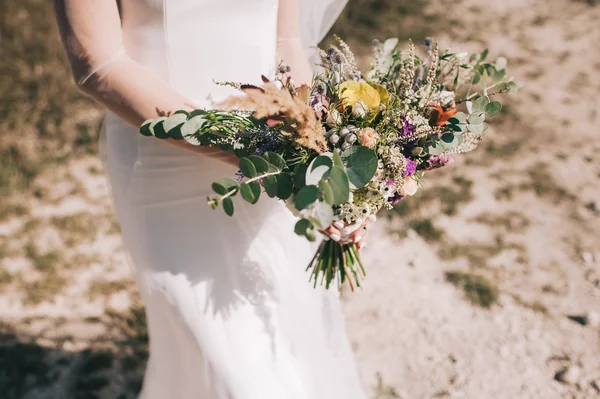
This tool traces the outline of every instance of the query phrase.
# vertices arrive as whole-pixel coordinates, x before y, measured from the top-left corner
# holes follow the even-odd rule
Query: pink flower
[[[372,128],[362,128],[358,133],[358,138],[361,145],[369,148],[373,148],[376,144],[378,139],[379,139],[379,134]]]
[[[439,168],[448,165],[452,164],[454,161],[450,156],[446,155],[441,155],[437,156],[432,156],[428,159],[427,164],[427,170],[431,170]]]

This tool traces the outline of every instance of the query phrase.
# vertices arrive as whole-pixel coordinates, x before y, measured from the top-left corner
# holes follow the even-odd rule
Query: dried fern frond
[[[318,153],[327,152],[327,147],[324,134],[324,130],[321,124],[316,118],[314,111],[308,104],[298,97],[294,97],[286,90],[279,89],[274,84],[268,83],[261,88],[249,85],[245,85],[242,90],[246,95],[229,98],[217,105],[221,108],[239,110],[249,110],[254,111],[254,116],[259,119],[273,118],[277,120],[286,120],[286,126],[292,127],[290,134],[297,143],[305,147],[312,149]]]

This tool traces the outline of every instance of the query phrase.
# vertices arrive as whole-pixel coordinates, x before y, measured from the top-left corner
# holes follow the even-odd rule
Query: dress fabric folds
[[[236,200],[235,217],[229,217],[221,210],[214,211],[206,204],[212,182],[222,177],[233,176],[237,169],[213,159],[195,154],[143,135],[110,112],[104,122],[102,151],[128,257],[135,272],[147,312],[150,336],[150,356],[141,395],[141,399],[364,399],[344,325],[337,291],[311,287],[305,269],[316,247],[293,233],[294,218],[281,201],[263,198],[254,206]],[[261,75],[273,76],[275,57],[278,0],[122,0],[120,6],[124,53],[134,61],[149,69],[200,107],[207,107],[233,93],[231,89],[216,85],[214,81],[236,81],[259,84]]]

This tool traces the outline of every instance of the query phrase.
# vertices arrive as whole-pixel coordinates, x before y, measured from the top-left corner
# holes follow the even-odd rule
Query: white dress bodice
[[[217,100],[233,93],[230,87],[217,86],[215,82],[233,81],[248,83],[259,83],[261,75],[271,75],[274,71],[275,59],[278,0],[122,0],[120,9],[125,50],[131,58],[155,72],[199,107],[210,106],[210,98]]]

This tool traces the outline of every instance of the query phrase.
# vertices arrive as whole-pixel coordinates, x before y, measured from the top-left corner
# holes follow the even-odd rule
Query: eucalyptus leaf
[[[309,185],[302,187],[296,195],[295,200],[295,206],[297,210],[302,210],[308,207],[312,204],[317,200],[319,194],[319,190],[317,186],[313,185]]]
[[[485,113],[483,112],[476,112],[472,114],[471,114],[468,119],[469,124],[480,124],[484,122],[485,118]]]
[[[340,205],[348,201],[350,193],[350,184],[348,176],[344,170],[340,167],[334,167],[331,171],[328,182],[333,192],[333,205]]]
[[[446,143],[451,143],[453,142],[455,137],[454,134],[450,133],[446,133],[441,136],[441,140]]]
[[[277,190],[276,196],[281,199],[285,200],[289,198],[293,191],[294,186],[292,178],[289,174],[285,173],[278,175]]]
[[[377,171],[378,161],[376,153],[372,150],[363,146],[352,146],[343,152],[341,156],[344,164],[346,168],[346,172],[352,187],[357,189],[363,187],[369,183]]]
[[[494,116],[498,114],[502,108],[502,104],[498,101],[494,101],[486,105],[485,112],[488,116]]]
[[[505,69],[507,65],[507,59],[503,57],[499,57],[496,59],[495,66],[496,70],[500,71]]]
[[[295,225],[294,230],[297,235],[304,236],[306,232],[311,226],[311,224],[309,220],[305,219],[300,219]]]
[[[154,119],[150,124],[149,129],[152,135],[156,136],[156,132],[155,129],[158,124],[162,124],[162,122],[167,118],[165,117],[161,117]]]
[[[174,113],[174,114],[170,116],[164,121],[163,126],[166,132],[170,135],[170,131],[186,122],[187,120],[187,115],[182,113]]]
[[[244,176],[248,178],[254,178],[257,176],[257,172],[256,168],[252,162],[247,158],[242,158],[239,163],[239,167]]]
[[[338,151],[336,150],[335,150],[332,155],[333,164],[334,166],[343,168],[344,166],[343,161]]]
[[[233,216],[234,212],[234,205],[233,200],[229,197],[223,199],[222,203],[225,213],[230,216]]]
[[[473,113],[473,102],[471,101],[466,101],[466,105],[467,111],[469,114]]]
[[[201,115],[197,115],[199,116],[194,116],[189,119],[182,125],[181,129],[181,133],[184,139],[188,140],[188,136],[189,137],[197,133],[200,135],[204,134],[201,130],[202,126],[206,123],[206,119]]]
[[[255,168],[258,174],[262,174],[268,172],[269,168],[269,165],[266,160],[259,156],[253,155],[247,158],[247,159],[251,161]]]
[[[153,119],[149,119],[144,122],[143,123],[140,128],[140,133],[145,136],[152,136],[152,132],[150,130],[150,126],[153,121]]]
[[[307,165],[302,163],[297,165],[294,169],[294,184],[298,187],[302,187],[305,185],[305,181],[307,169]]]
[[[260,185],[256,181],[248,183],[242,183],[240,186],[240,192],[243,199],[248,202],[252,204],[256,203],[260,196]]]
[[[266,192],[268,196],[272,198],[276,196],[278,191],[278,180],[276,176],[270,175],[271,176],[266,176],[263,182],[264,187]]]
[[[481,124],[470,124],[469,123],[468,128],[470,132],[476,134],[480,134],[484,132],[485,128],[485,127],[483,123]]]
[[[212,185],[212,188],[217,194],[222,195],[226,195],[228,191],[226,187],[216,182],[215,181]]]
[[[279,154],[272,152],[267,152],[262,155],[262,156],[267,162],[279,172],[283,170],[287,167],[287,165],[285,161]]]
[[[330,205],[333,205],[334,199],[334,195],[333,190],[331,186],[327,181],[323,180],[319,181],[318,186],[321,191],[322,197],[323,197],[323,201]]]
[[[329,157],[324,155],[322,155],[317,157],[309,164],[308,171],[310,172],[320,166],[327,166],[327,168],[331,168],[333,166],[333,162],[332,158]]]
[[[474,114],[484,112],[485,108],[489,102],[490,102],[488,97],[486,96],[481,96],[474,101],[473,105],[473,109],[471,113],[472,114]]]

